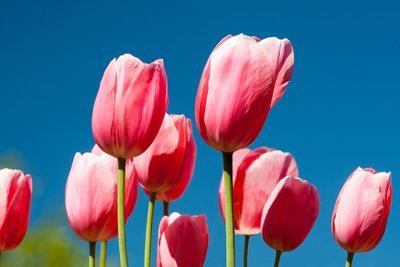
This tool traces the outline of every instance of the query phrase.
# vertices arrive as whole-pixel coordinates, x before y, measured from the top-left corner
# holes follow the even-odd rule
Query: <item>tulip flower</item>
[[[385,230],[390,210],[392,196],[391,173],[381,172],[377,173],[374,169],[368,168],[367,169],[357,168],[350,176],[345,183],[340,192],[335,205],[332,217],[332,222],[331,224],[333,236],[340,246],[348,252],[346,266],[351,266],[354,253],[359,252],[367,252],[375,248],[382,238]]]
[[[203,267],[206,257],[208,245],[208,230],[206,222],[206,215],[195,216],[181,215],[175,212],[168,216],[164,216],[161,221],[159,226],[158,239],[157,262],[157,267]]]
[[[219,43],[211,54],[207,62],[202,75],[197,94],[195,111],[197,127],[203,139],[212,147],[224,152],[232,152],[247,146],[255,140],[262,128],[270,109],[281,97],[284,93],[287,85],[291,78],[294,61],[293,49],[290,42],[286,39],[268,38],[261,40],[256,37],[251,37],[241,34],[236,36],[227,36]]]
[[[196,148],[192,132],[191,121],[182,115],[170,115],[166,114],[163,121],[161,128],[151,146],[142,154],[134,159],[135,167],[140,184],[150,196],[147,224],[145,249],[146,251],[146,266],[150,265],[150,258],[152,227],[152,221],[156,196],[159,195],[159,199],[168,202],[178,197],[182,194],[189,182],[193,171],[195,159]],[[166,210],[168,205],[164,205]]]
[[[0,169],[0,254],[5,251],[11,250],[17,247],[23,239],[27,230],[28,225],[32,192],[32,179],[30,175],[25,175],[21,170],[10,170],[12,169]]]
[[[118,232],[117,218],[117,179],[118,163],[117,159],[106,154],[101,154],[99,148],[95,147],[92,153],[76,154],[73,161],[66,185],[65,196],[65,203],[68,222],[75,233],[81,239],[89,242],[92,254],[95,250],[95,245],[97,241],[106,241],[112,239],[117,236]],[[126,196],[124,206],[125,210],[124,217],[124,223],[128,219],[134,208],[137,197],[137,186],[138,184],[132,161],[128,159],[126,171],[127,170],[125,193]],[[93,260],[95,255],[91,254]]]
[[[260,132],[271,108],[282,96],[291,78],[294,61],[293,49],[288,39],[267,38],[262,40],[256,37],[251,37],[242,34],[235,36],[228,36],[221,40],[212,52],[206,64],[201,77],[196,98],[195,110],[196,124],[202,137],[208,145],[222,152],[223,156],[226,196],[226,225],[227,267],[235,267],[233,214],[232,193],[232,153],[240,148],[244,148],[253,142]]]
[[[118,228],[120,256],[120,263],[122,267],[128,267],[126,243],[125,239],[124,210],[124,193],[125,161],[142,153],[149,147],[160,129],[168,105],[167,84],[167,79],[162,59],[157,60],[150,64],[143,63],[138,58],[125,54],[111,61],[104,73],[94,105],[92,117],[92,130],[96,142],[102,150],[118,159]]]
[[[303,242],[313,226],[319,213],[319,198],[317,190],[314,186],[306,181],[295,177],[289,176],[279,181],[271,193],[264,207],[261,221],[262,229],[262,236],[265,242],[272,248],[276,250],[275,266],[279,265],[281,253],[291,251],[298,247]]]
[[[234,222],[236,234],[243,235],[255,235],[261,232],[261,218],[264,206],[268,198],[275,186],[279,181],[287,176],[298,176],[298,171],[296,163],[294,159],[290,153],[285,153],[281,151],[263,147],[251,151],[247,149],[240,149],[233,154],[233,167],[237,172],[233,171],[234,213]],[[222,176],[220,185],[219,196],[219,201],[221,213],[225,220],[225,202],[224,198],[225,192],[224,185]],[[239,152],[239,162],[236,156]],[[240,159],[243,154],[246,155]]]
[[[296,163],[291,154],[276,150],[262,147],[252,151],[248,149],[241,149],[233,153],[233,189],[234,223],[236,234],[245,235],[244,258],[244,266],[247,266],[247,259],[248,247],[250,236],[255,235],[261,232],[261,218],[264,206],[271,193],[275,186],[279,181],[287,176],[298,176],[298,171]],[[225,190],[222,176],[220,185],[219,196],[220,211],[225,220]]]
[[[163,192],[158,192],[156,196],[157,200],[163,201],[164,205],[164,215],[168,216],[168,207],[169,203],[176,200],[182,196],[190,182],[194,171],[196,156],[196,145],[193,134],[191,120],[186,118],[182,120],[186,127],[186,132],[185,134],[187,139],[186,141],[184,154],[177,173],[176,175],[176,179],[179,180],[177,184],[168,190]],[[179,120],[179,116],[172,115],[173,120]]]
[[[137,156],[145,151],[150,145],[159,131],[168,104],[167,87],[167,78],[164,68],[163,61],[159,59],[150,64],[143,63],[137,58],[129,54],[125,54],[111,61],[104,73],[96,99],[93,110],[92,125],[93,134],[96,142],[103,151],[117,158],[128,159]]]

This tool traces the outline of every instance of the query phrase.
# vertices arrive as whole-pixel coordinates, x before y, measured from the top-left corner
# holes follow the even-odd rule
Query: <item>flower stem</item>
[[[144,256],[144,266],[146,267],[150,267],[151,253],[151,245],[152,229],[154,210],[156,196],[156,192],[151,192],[150,195],[150,199],[148,207],[147,221],[146,228],[145,251]]]
[[[164,201],[163,204],[163,215],[165,216],[169,216],[169,202]]]
[[[128,267],[128,262],[126,246],[125,227],[124,204],[125,179],[125,164],[126,160],[119,157],[118,162],[118,217],[118,240],[119,244],[120,264],[121,267]]]
[[[275,260],[274,265],[274,267],[278,267],[280,262],[280,259],[282,252],[278,250],[276,250]]]
[[[346,265],[344,266],[349,267],[353,266],[352,265],[352,264],[354,253],[350,252],[347,252],[347,256]]]
[[[249,235],[245,235],[244,238],[244,249],[243,262],[243,266],[246,267],[248,266],[247,261],[248,263],[248,249],[250,237]]]
[[[106,267],[107,248],[107,241],[103,241],[101,242],[101,246],[100,263],[100,267]]]
[[[89,267],[95,267],[95,258],[96,246],[96,242],[89,241]]]
[[[0,267],[2,266],[1,260],[2,252],[0,250]]]
[[[233,152],[223,152],[224,177],[225,195],[225,210],[226,232],[226,267],[235,267],[235,246],[234,229],[233,220],[234,216],[233,203],[233,198],[232,165],[232,158]]]

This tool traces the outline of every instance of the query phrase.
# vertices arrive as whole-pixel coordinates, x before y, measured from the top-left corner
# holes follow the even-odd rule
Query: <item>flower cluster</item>
[[[169,213],[169,203],[178,200],[189,186],[195,167],[197,145],[194,138],[191,120],[185,116],[166,113],[168,105],[167,75],[161,58],[148,65],[129,53],[111,61],[104,73],[93,108],[92,121],[93,136],[96,142],[91,152],[75,154],[65,188],[65,206],[69,225],[80,239],[89,242],[89,266],[95,266],[95,247],[97,241],[106,247],[106,242],[118,236],[121,267],[128,267],[125,226],[135,207],[139,184],[149,197],[144,256],[145,267],[151,267],[151,247],[154,206],[157,200],[164,204],[164,216],[159,223],[156,262],[157,267],[202,267],[206,259],[209,237],[206,215],[181,215],[177,212]],[[292,77],[294,58],[293,48],[289,40],[274,38],[262,39],[241,34],[223,38],[211,53],[202,73],[195,102],[195,123],[202,138],[211,147],[221,152],[223,160],[223,169],[219,192],[219,206],[226,229],[226,267],[235,267],[235,235],[243,235],[245,240],[244,266],[247,266],[247,255],[250,236],[260,234],[267,245],[276,251],[274,266],[278,266],[283,252],[293,251],[306,239],[318,217],[320,206],[318,189],[311,183],[299,177],[299,168],[292,154],[275,149],[264,147],[253,149],[248,148],[260,133],[271,109],[283,95]],[[333,211],[331,227],[334,238],[348,254],[346,266],[351,266],[354,253],[370,251],[378,244],[384,233],[390,209],[392,193],[391,174],[370,169],[357,168],[349,177],[339,194]],[[0,174],[0,252],[15,248],[22,240],[27,230],[32,189],[31,177],[17,170],[1,169]],[[101,249],[100,266],[105,266],[105,250]],[[215,179],[222,173],[218,170]]]

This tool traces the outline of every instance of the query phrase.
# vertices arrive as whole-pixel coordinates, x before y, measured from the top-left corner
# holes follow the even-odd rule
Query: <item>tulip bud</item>
[[[262,147],[252,151],[248,149],[240,149],[233,154],[233,189],[234,221],[236,234],[247,235],[254,235],[261,232],[261,218],[264,206],[271,193],[275,186],[279,181],[287,176],[298,176],[298,171],[296,163],[290,153],[285,153],[281,151]],[[220,184],[219,197],[220,211],[225,220],[225,191],[223,177]]]
[[[182,196],[186,189],[189,184],[192,177],[195,165],[196,157],[196,144],[193,136],[192,125],[190,119],[185,119],[187,130],[186,136],[187,140],[186,142],[184,154],[178,171],[175,177],[179,180],[178,184],[177,184],[170,189],[164,192],[157,193],[157,199],[161,201],[167,202],[171,202],[176,200]]]
[[[118,166],[117,159],[101,152],[100,148],[94,147],[92,153],[86,153],[82,155],[80,153],[76,153],[67,181],[65,193],[65,205],[69,224],[80,239],[88,241],[104,241],[109,240],[117,236],[118,232],[117,225],[117,174]],[[137,180],[132,161],[128,160],[126,166],[125,189],[125,222],[133,211],[137,197]]]
[[[18,246],[23,239],[25,235],[28,225],[32,192],[32,179],[30,175],[24,175],[22,171],[7,169],[1,169],[0,172],[0,252],[4,251],[11,250]]]
[[[357,168],[350,176],[345,183],[340,192],[333,211],[331,227],[335,239],[342,248],[351,253],[360,252],[366,252],[372,250],[380,241],[384,233],[390,210],[392,196],[391,173],[382,172],[378,173],[372,169],[367,169]]]
[[[169,216],[164,216],[161,221],[159,227],[158,238],[157,267],[203,267],[206,257],[208,245],[208,230],[205,215],[195,216],[181,215],[177,213],[173,213]]]
[[[305,239],[315,222],[319,212],[319,199],[317,189],[306,181],[298,178],[288,176],[278,182],[267,201],[264,208],[262,216],[262,235],[264,240],[269,246],[278,251],[283,252],[291,251],[298,247]]]
[[[252,143],[261,131],[270,109],[282,96],[291,77],[294,61],[293,48],[287,39],[268,38],[261,40],[256,37],[251,37],[241,34],[236,36],[226,36],[215,48],[208,59],[201,78],[196,98],[195,114],[197,127],[202,137],[208,145],[223,152],[232,152],[245,147]]]
[[[94,105],[92,119],[92,128],[94,137],[97,143],[102,150],[111,155],[118,158],[128,159],[137,156],[146,150],[151,144],[160,128],[168,104],[167,85],[167,79],[162,60],[157,60],[150,64],[146,64],[129,54],[125,54],[117,59],[112,60],[105,71],[100,86]]]
[[[170,115],[166,114],[160,130],[151,146],[142,154],[134,159],[136,171],[141,185],[147,192],[160,192],[159,199],[166,201],[176,199],[182,194],[190,180],[194,167],[196,149],[194,141],[190,119],[185,118],[183,115]]]

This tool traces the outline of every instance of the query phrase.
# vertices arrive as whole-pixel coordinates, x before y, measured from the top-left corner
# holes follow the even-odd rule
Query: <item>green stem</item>
[[[352,264],[354,253],[350,252],[347,252],[347,256],[346,265],[344,266],[349,267],[353,266],[352,265]]]
[[[100,267],[106,267],[107,248],[107,241],[103,241],[101,242],[101,246],[100,263]]]
[[[234,216],[233,203],[233,196],[232,173],[232,152],[223,152],[224,177],[225,195],[225,210],[226,232],[226,267],[235,267],[235,244],[234,229],[233,220]]]
[[[165,216],[169,216],[169,202],[164,201],[163,204],[163,215]]]
[[[95,267],[95,258],[96,246],[96,242],[89,241],[89,267]]]
[[[248,266],[247,261],[248,263],[248,249],[250,237],[249,235],[245,235],[244,238],[244,249],[243,262],[243,266],[246,267]]]
[[[128,267],[128,262],[126,245],[125,228],[124,204],[125,179],[125,164],[126,160],[119,158],[118,161],[118,217],[118,240],[119,244],[120,264],[121,267]]]
[[[1,260],[2,252],[0,250],[0,267],[2,266]]]
[[[151,192],[150,195],[150,199],[148,207],[147,221],[146,228],[145,251],[144,256],[144,266],[146,267],[150,267],[151,253],[151,245],[152,229],[154,210],[156,196],[156,192]]]
[[[282,252],[278,250],[276,250],[275,260],[274,265],[274,267],[278,267],[280,262],[280,259]]]

